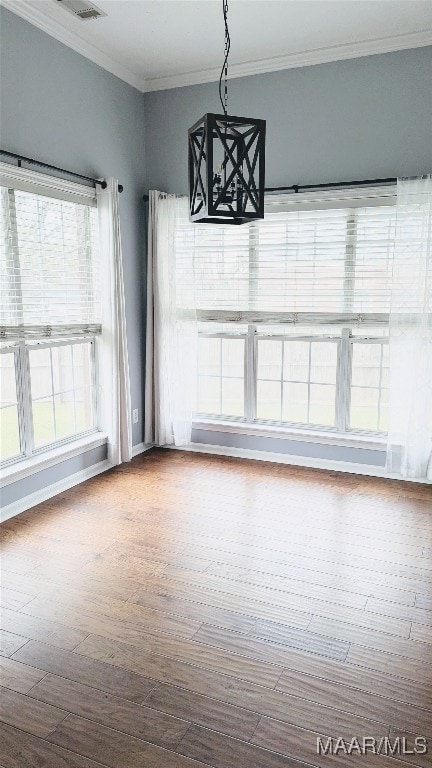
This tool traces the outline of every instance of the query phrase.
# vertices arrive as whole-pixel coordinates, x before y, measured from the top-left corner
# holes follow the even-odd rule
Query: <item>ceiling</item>
[[[212,81],[218,79],[224,51],[222,0],[95,0],[95,4],[108,15],[97,20],[83,21],[69,13],[55,0],[0,0],[2,4],[64,43],[142,91],[148,91]],[[229,0],[229,21],[231,38],[230,77],[253,74],[432,44],[432,0]]]

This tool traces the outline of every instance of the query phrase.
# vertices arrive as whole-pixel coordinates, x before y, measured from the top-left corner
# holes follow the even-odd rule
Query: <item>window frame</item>
[[[34,458],[99,432],[97,413],[97,395],[98,389],[96,355],[96,336],[82,336],[77,338],[56,339],[48,340],[44,339],[28,341],[23,340],[0,347],[0,355],[13,352],[15,357],[15,376],[17,396],[18,423],[19,437],[21,450],[19,454],[2,461],[0,465],[2,469],[7,468],[28,459]],[[93,416],[93,427],[50,442],[38,447],[34,447],[32,395],[31,394],[30,355],[31,348],[46,349],[80,344],[90,344],[91,384],[91,404]],[[62,394],[52,392],[52,398],[56,394]]]
[[[354,343],[388,344],[388,336],[351,335],[352,328],[342,327],[340,336],[325,334],[318,336],[314,334],[260,334],[258,325],[249,324],[247,333],[236,333],[234,322],[232,331],[207,331],[200,329],[198,333],[199,337],[214,338],[245,338],[244,361],[244,416],[240,417],[196,411],[193,415],[193,423],[208,420],[214,423],[223,421],[258,426],[284,428],[306,433],[311,431],[326,434],[343,435],[344,437],[357,436],[384,438],[387,433],[379,430],[364,430],[350,427],[350,414],[352,375],[352,352]],[[265,339],[282,341],[331,342],[337,345],[335,408],[335,425],[331,426],[279,420],[261,419],[257,418],[258,350],[258,341]],[[380,414],[378,409],[378,424]]]

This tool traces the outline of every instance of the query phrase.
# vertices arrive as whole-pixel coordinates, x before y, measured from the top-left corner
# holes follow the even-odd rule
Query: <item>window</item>
[[[198,387],[195,417],[291,426],[296,428],[349,433],[384,434],[387,430],[388,406],[388,325],[395,218],[393,190],[386,192],[366,192],[349,200],[309,199],[293,203],[281,199],[272,205],[264,220],[239,228],[203,226],[197,228],[194,249],[199,326]],[[179,259],[186,244],[180,232],[178,245]]]
[[[12,463],[97,430],[95,371],[96,339],[101,332],[100,318],[97,209],[94,190],[54,179],[45,186],[40,175],[32,181],[32,175],[3,165],[0,192],[1,216],[0,237],[1,241],[0,394],[1,462]]]

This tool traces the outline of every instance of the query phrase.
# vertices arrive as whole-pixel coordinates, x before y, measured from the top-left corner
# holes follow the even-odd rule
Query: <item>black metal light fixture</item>
[[[228,60],[230,48],[230,39],[228,25],[228,0],[222,0],[225,29],[225,56],[219,81],[219,95],[224,114],[207,113],[189,129],[189,147],[188,152],[189,174],[189,199],[190,221],[198,223],[242,224],[264,217],[265,138],[266,120],[229,116],[227,111],[228,101]],[[224,78],[224,100],[222,96],[222,82]]]

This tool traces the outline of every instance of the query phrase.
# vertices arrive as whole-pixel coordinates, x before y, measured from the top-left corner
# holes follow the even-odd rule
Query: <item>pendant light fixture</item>
[[[264,217],[265,136],[266,124],[265,120],[228,115],[228,61],[230,49],[230,38],[228,26],[228,0],[222,0],[225,29],[225,55],[219,81],[219,93],[223,114],[207,113],[189,129],[188,163],[189,167],[189,199],[190,221],[198,223],[242,224]],[[224,80],[224,94],[222,98],[222,85]]]

